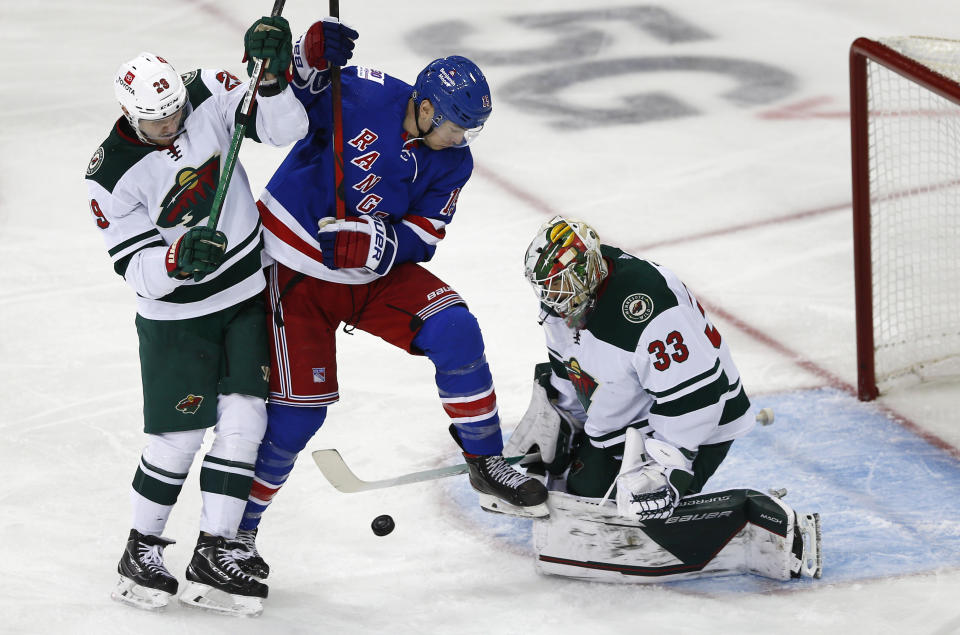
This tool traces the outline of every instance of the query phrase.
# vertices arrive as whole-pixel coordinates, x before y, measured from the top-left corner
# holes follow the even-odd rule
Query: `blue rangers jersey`
[[[472,156],[468,148],[429,149],[404,130],[403,122],[413,87],[378,70],[362,67],[345,67],[341,74],[345,214],[349,216],[372,215],[390,224],[396,234],[394,265],[403,262],[421,262],[430,260],[456,210],[457,199],[473,168]],[[328,73],[305,67],[298,55],[295,59],[294,91],[306,108],[310,120],[309,133],[296,144],[267,185],[259,204],[264,227],[265,248],[270,257],[290,268],[316,278],[350,284],[364,284],[382,275],[365,268],[333,269],[324,266],[317,238],[318,220],[336,216],[332,97]]]

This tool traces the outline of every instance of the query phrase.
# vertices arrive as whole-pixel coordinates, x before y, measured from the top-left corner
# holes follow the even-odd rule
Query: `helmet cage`
[[[572,326],[580,323],[594,303],[596,291],[607,274],[607,266],[600,251],[599,237],[589,225],[580,221],[568,221],[557,215],[543,226],[527,250],[525,266],[525,274],[542,304],[563,318]]]

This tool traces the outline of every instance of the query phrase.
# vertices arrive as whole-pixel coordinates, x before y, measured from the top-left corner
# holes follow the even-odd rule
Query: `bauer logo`
[[[654,309],[654,304],[650,296],[642,293],[629,295],[622,304],[622,313],[627,320],[633,323],[640,323],[649,319],[653,313]]]
[[[203,400],[203,396],[197,396],[190,394],[177,403],[177,404],[175,409],[186,414],[195,414],[199,409]]]

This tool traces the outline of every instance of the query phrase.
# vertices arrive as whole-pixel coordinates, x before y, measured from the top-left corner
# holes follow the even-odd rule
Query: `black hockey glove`
[[[191,277],[198,282],[218,268],[224,260],[227,244],[227,239],[224,233],[203,226],[192,228],[173,243],[168,249],[165,262],[168,275],[180,279]]]
[[[272,94],[278,93],[284,89],[288,81],[288,73],[292,57],[292,38],[290,28],[287,20],[279,15],[275,17],[263,17],[256,21],[247,31],[244,38],[245,51],[244,59],[247,63],[247,69],[248,75],[252,76],[256,59],[264,59],[264,72],[269,73],[276,76],[276,85],[271,82],[263,88],[273,88]]]

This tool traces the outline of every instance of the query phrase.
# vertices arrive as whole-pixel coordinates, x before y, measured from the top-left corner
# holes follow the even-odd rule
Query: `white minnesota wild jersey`
[[[544,323],[553,376],[551,381],[561,394],[557,405],[585,421],[585,431],[593,445],[603,448],[623,443],[626,426],[648,424],[658,438],[694,453],[700,445],[727,442],[749,431],[754,424],[749,401],[727,346],[687,287],[670,271],[651,262],[634,257],[604,244],[601,248],[610,270],[584,328],[578,332],[568,327],[561,319],[551,314]]]
[[[207,224],[220,176],[222,158],[226,156],[235,127],[235,119],[248,84],[226,71],[198,70],[183,75],[189,102],[184,132],[169,146],[161,147],[140,142],[122,116],[91,159],[86,172],[90,207],[116,270],[138,294],[137,311],[142,317],[161,320],[191,318],[222,310],[263,290],[261,220],[243,167],[237,162],[217,226],[229,240],[224,264],[199,282],[169,278],[164,263],[167,248],[191,227]],[[247,123],[246,136],[276,146],[285,146],[304,136],[308,123],[304,108],[288,88],[276,96],[257,98],[255,122]]]

